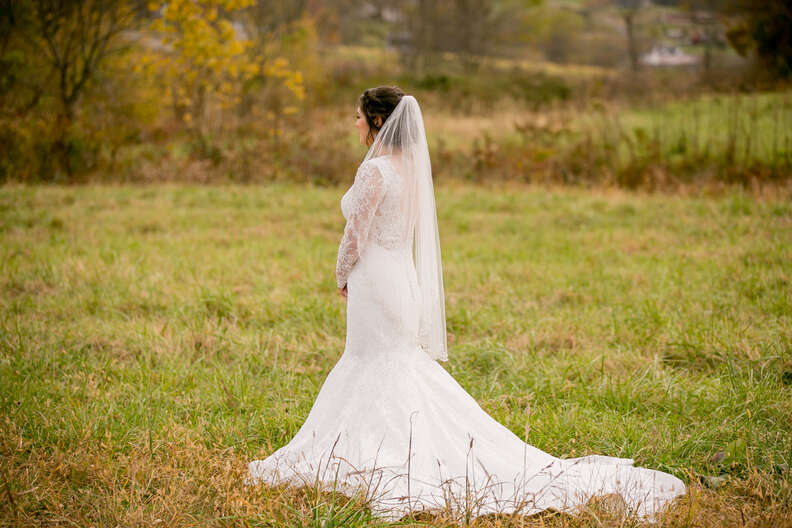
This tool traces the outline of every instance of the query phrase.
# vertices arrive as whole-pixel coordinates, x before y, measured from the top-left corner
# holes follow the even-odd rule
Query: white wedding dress
[[[374,514],[387,520],[397,520],[411,511],[433,510],[470,518],[493,512],[531,514],[549,508],[570,512],[596,495],[616,493],[622,496],[628,508],[640,516],[651,516],[686,489],[683,481],[667,473],[633,466],[631,459],[596,456],[561,460],[526,443],[486,413],[438,362],[430,357],[417,339],[419,291],[409,241],[403,238],[399,202],[404,183],[392,156],[379,156],[362,162],[353,184],[340,201],[347,223],[338,254],[337,279],[339,287],[347,283],[347,332],[344,352],[325,380],[306,420],[291,441],[264,459],[250,462],[248,483],[314,485],[352,495],[363,490]]]

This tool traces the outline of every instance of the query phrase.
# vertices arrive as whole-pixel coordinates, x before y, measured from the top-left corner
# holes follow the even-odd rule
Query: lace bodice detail
[[[366,160],[358,168],[354,182],[341,199],[341,211],[346,220],[344,232],[339,246],[336,268],[337,285],[340,289],[346,284],[348,276],[368,243],[374,243],[386,249],[409,248],[409,242],[404,235],[407,220],[401,212],[401,196],[404,183],[387,155]]]

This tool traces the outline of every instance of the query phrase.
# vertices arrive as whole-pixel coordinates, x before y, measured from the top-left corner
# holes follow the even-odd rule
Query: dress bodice
[[[347,221],[339,248],[336,271],[338,286],[343,287],[350,272],[366,245],[372,243],[386,249],[401,249],[407,251],[413,241],[407,237],[411,231],[408,226],[409,219],[405,217],[401,207],[404,189],[404,179],[397,170],[391,156],[380,156],[364,161],[358,168],[354,182],[341,199],[341,211]]]
[[[380,156],[366,161],[358,168],[358,174],[378,171],[381,175],[384,186],[382,200],[373,216],[368,235],[370,240],[385,248],[394,248],[406,246],[408,241],[404,235],[406,218],[404,218],[400,207],[402,196],[403,181],[401,176],[397,171],[390,156]],[[347,191],[341,199],[341,207],[344,218],[348,220],[352,208],[355,204],[355,193],[365,194],[366,190],[361,188],[371,185],[372,175],[362,177],[356,176],[355,182]]]

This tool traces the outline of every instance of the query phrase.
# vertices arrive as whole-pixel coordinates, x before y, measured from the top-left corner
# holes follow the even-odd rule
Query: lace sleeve
[[[359,257],[362,249],[368,237],[370,227],[377,209],[385,194],[384,178],[379,169],[372,162],[362,165],[355,179],[351,195],[350,210],[339,248],[336,267],[336,278],[338,287],[343,288],[347,281],[348,276]]]

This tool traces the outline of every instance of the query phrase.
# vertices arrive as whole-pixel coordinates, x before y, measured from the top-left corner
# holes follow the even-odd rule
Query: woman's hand
[[[347,298],[348,291],[347,289],[347,285],[345,284],[343,288],[339,288],[338,290],[339,294],[345,298]]]

